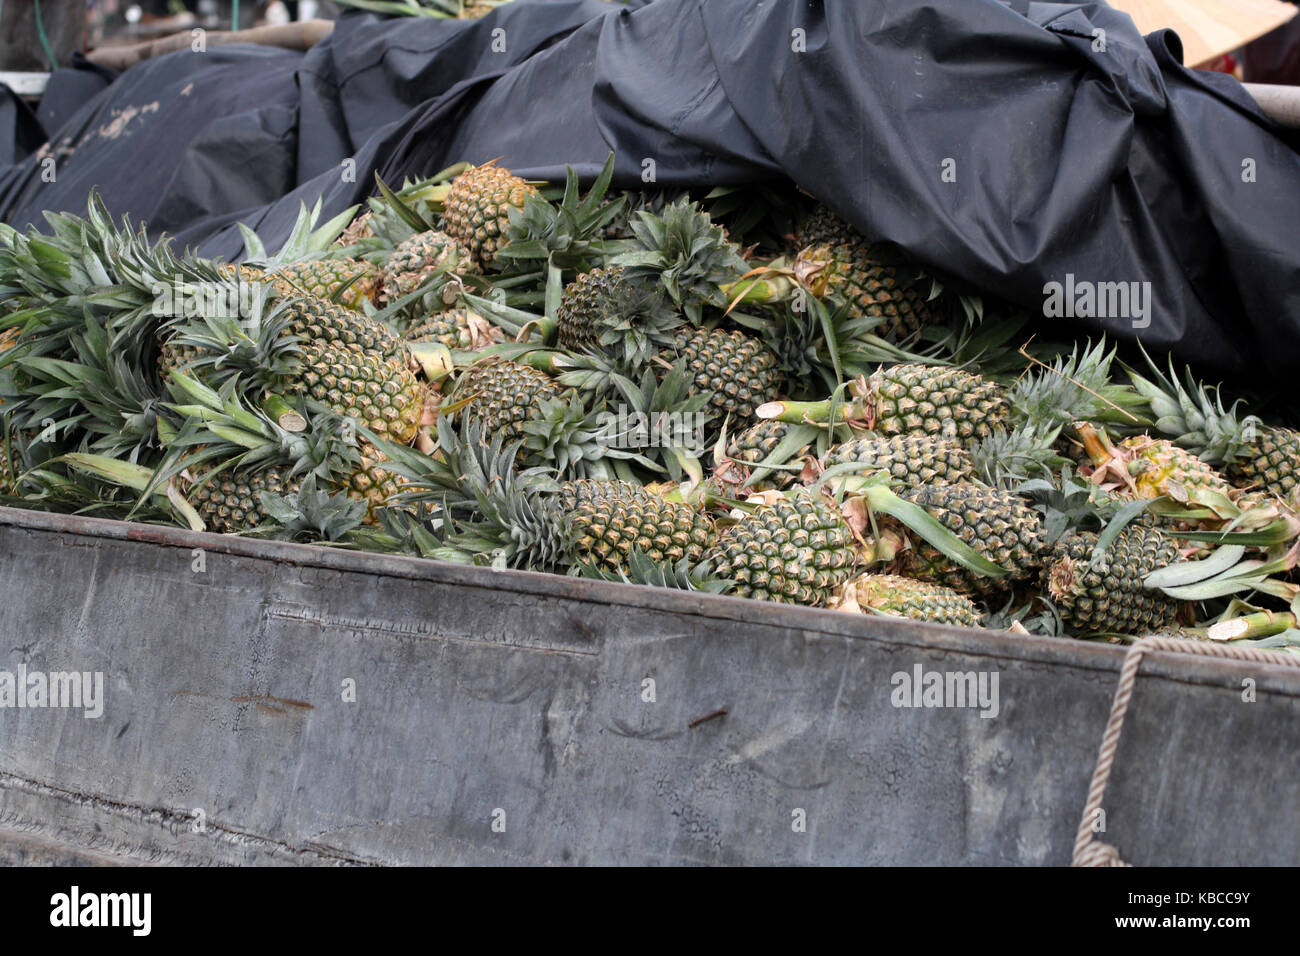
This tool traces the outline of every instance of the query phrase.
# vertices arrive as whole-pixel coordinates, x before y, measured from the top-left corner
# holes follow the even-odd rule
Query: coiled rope
[[[1164,651],[1291,667],[1300,667],[1300,655],[1221,642],[1157,636],[1143,638],[1131,645],[1123,664],[1075,843],[1071,865],[1078,867],[1131,866],[1122,860],[1116,847],[1096,839],[1092,824],[1100,809],[1112,768],[1121,732],[1143,656],[1150,651]]]

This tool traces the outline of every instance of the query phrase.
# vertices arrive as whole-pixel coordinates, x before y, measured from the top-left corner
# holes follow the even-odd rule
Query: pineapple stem
[[[1278,634],[1297,627],[1297,616],[1290,612],[1260,611],[1217,623],[1206,628],[1206,635],[1210,640],[1229,641],[1261,638]]]
[[[835,402],[825,400],[816,402],[784,401],[767,402],[756,409],[756,415],[759,419],[798,423],[824,424],[831,420],[832,405],[839,405],[839,411],[834,424],[865,420],[868,416],[867,410],[861,401]]]
[[[1091,424],[1086,422],[1075,422],[1074,427],[1090,459],[1097,465],[1103,465],[1114,458],[1116,451],[1106,434],[1100,431]]]

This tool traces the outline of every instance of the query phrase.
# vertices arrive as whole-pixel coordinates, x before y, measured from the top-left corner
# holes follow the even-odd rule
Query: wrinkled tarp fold
[[[834,0],[664,0],[618,8],[595,0],[516,0],[479,21],[388,19],[353,12],[341,18],[333,35],[306,53],[239,45],[170,54],[135,66],[70,114],[39,149],[20,104],[0,99],[0,123],[14,132],[9,167],[0,168],[0,216],[16,227],[39,221],[42,209],[82,211],[90,187],[98,187],[112,211],[142,220],[208,255],[236,257],[242,248],[234,222],[248,221],[272,247],[287,236],[300,202],[323,196],[327,215],[366,198],[376,171],[390,184],[465,160],[501,162],[528,178],[560,180],[568,163],[590,178],[614,149],[618,185],[643,188],[647,168],[661,187],[734,184],[787,176],[875,238],[891,240],[935,268],[1039,311],[1048,282],[1149,282],[1150,315],[1079,318],[1077,323],[1234,372],[1256,366],[1280,377],[1300,372],[1300,159],[1293,140],[1262,116],[1233,79],[1183,68],[1177,37],[1167,31],[1141,37],[1128,17],[1101,3],[1027,3],[1024,14],[997,0],[841,2]],[[57,181],[43,182],[39,162],[45,154],[57,157]]]

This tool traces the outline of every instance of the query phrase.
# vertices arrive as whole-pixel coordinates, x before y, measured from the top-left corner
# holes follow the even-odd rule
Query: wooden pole
[[[259,27],[235,32],[205,31],[204,42],[209,46],[231,43],[253,43],[302,50],[307,50],[333,31],[333,21],[317,19],[282,25]],[[115,69],[124,70],[139,62],[165,53],[191,48],[195,38],[193,31],[187,30],[167,37],[130,46],[103,47],[87,53],[87,59],[95,63]]]

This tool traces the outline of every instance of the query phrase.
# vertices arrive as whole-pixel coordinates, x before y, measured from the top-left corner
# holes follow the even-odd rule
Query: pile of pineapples
[[[1097,344],[1035,340],[1027,315],[947,283],[788,187],[717,189],[704,195],[610,191],[613,158],[584,194],[572,172],[565,184],[528,183],[496,164],[460,165],[377,196],[329,221],[305,207],[289,239],[273,254],[249,228],[240,265],[206,261],[112,218],[93,194],[85,218],[51,214],[46,232],[0,233],[0,490],[5,504],[573,575],[957,625],[1121,641],[1152,632],[1290,646],[1295,626],[1300,433],[1250,417],[1193,378]]]

